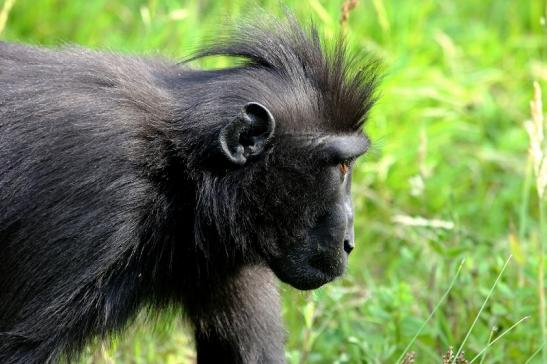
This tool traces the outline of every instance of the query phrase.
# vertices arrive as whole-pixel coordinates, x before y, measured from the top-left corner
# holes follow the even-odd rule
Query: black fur
[[[376,75],[370,63],[355,73],[341,41],[330,52],[324,50],[315,30],[304,31],[291,19],[286,22],[243,28],[199,53],[195,56],[224,55],[240,57],[242,61],[237,67],[218,70],[197,70],[158,59],[131,57],[76,48],[52,50],[0,42],[0,363],[51,363],[63,356],[71,360],[88,340],[122,328],[142,306],[183,305],[195,330],[199,362],[284,363],[283,335],[273,269],[282,280],[308,290],[342,274],[346,258],[338,243],[340,234],[351,236],[351,217],[330,212],[349,191],[349,182],[341,189],[337,155],[359,142],[364,152],[366,142],[360,128],[372,103]],[[275,132],[261,144],[242,166],[229,163],[219,145],[219,134],[232,120],[260,118],[270,122],[261,109],[248,116],[242,108],[252,101],[275,117]],[[314,243],[332,237],[333,217],[342,228],[336,238],[336,247]],[[250,144],[261,136],[247,135]],[[253,123],[239,131],[249,134]],[[323,247],[327,253],[309,252]]]

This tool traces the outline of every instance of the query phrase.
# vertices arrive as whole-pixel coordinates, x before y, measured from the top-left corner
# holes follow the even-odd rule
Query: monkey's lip
[[[318,288],[334,280],[342,275],[345,267],[337,268],[330,266],[326,269],[322,266],[318,266],[310,262],[304,266],[306,267],[301,267],[300,271],[296,279],[287,279],[279,278],[283,281],[300,290],[310,290]]]
[[[336,255],[337,259],[332,259],[332,255],[329,254],[325,255],[320,255],[309,258],[308,265],[309,267],[316,271],[319,276],[323,276],[328,279],[332,280],[344,274],[345,268],[347,264],[347,255]]]
[[[309,267],[308,269],[312,271],[306,272],[306,278],[301,277],[296,281],[286,282],[290,284],[294,287],[300,290],[312,290],[320,287],[334,280],[337,276],[328,274],[321,270],[316,268]]]
[[[290,285],[299,290],[310,290],[315,289],[334,280],[344,274],[345,268],[347,264],[347,255],[337,254],[332,255],[326,254],[320,254],[307,257],[298,256],[296,257],[279,257],[270,262],[270,266],[276,275],[281,281]]]
[[[342,275],[340,274],[339,274],[331,272],[327,272],[324,270],[310,265],[314,279],[318,282],[324,282],[319,284],[322,285],[330,282]]]

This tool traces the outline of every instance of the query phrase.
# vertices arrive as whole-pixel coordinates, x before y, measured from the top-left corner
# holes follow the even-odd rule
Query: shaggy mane
[[[369,56],[359,58],[349,55],[346,41],[343,36],[338,36],[332,47],[327,47],[321,39],[314,24],[307,28],[301,27],[294,17],[288,16],[287,20],[265,19],[260,24],[256,22],[238,27],[213,41],[190,57],[186,62],[209,56],[225,56],[238,58],[241,62],[236,68],[267,71],[276,74],[280,78],[292,82],[293,86],[307,91],[307,95],[313,95],[317,99],[312,101],[324,117],[322,126],[329,130],[344,132],[360,131],[375,100],[375,91],[378,79],[378,62]]]

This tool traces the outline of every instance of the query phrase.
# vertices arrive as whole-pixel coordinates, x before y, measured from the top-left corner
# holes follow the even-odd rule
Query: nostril
[[[354,248],[354,242],[351,240],[348,239],[344,240],[344,248],[345,252],[349,254]]]

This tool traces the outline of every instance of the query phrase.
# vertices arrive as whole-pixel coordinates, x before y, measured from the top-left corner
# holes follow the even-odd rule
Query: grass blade
[[[529,364],[536,355],[540,353],[541,352],[545,345],[545,343],[539,347],[527,360],[524,364]]]
[[[495,327],[493,327],[490,333],[489,338],[487,343],[487,347],[484,349],[487,349],[490,345],[495,332],[497,331],[497,328]],[[484,361],[487,353],[486,350],[483,350],[484,353],[479,364],[483,364]]]
[[[428,323],[433,316],[444,301],[452,289],[462,269],[464,262],[463,258],[454,276],[447,289],[436,305],[433,309],[430,314],[418,330],[404,350],[398,359],[396,363],[400,363],[403,359],[408,351],[412,346],[416,340]]]
[[[502,268],[490,290],[481,307],[475,318],[464,339],[454,357],[452,364],[454,364],[456,360],[459,356],[463,349],[472,331],[491,296],[494,290],[502,276],[510,261],[513,255],[510,255]]]
[[[0,34],[2,33],[5,28],[8,18],[10,12],[15,2],[15,0],[6,0],[3,5],[1,10],[0,11]]]
[[[501,334],[497,338],[492,341],[482,350],[468,363],[470,364],[472,363],[482,355],[486,350],[500,339],[507,334],[514,328],[521,323],[530,317],[531,316],[526,316],[521,319],[515,323]]]

